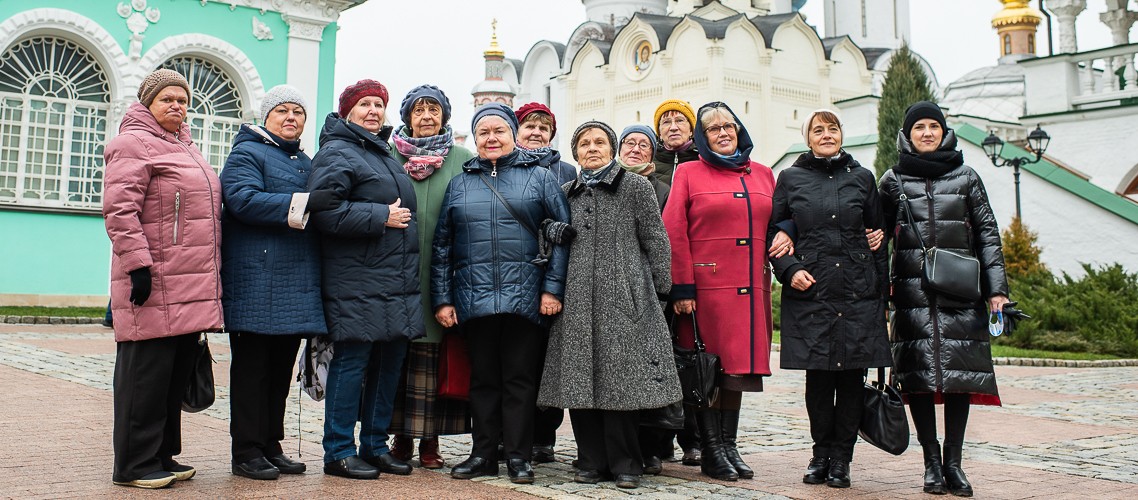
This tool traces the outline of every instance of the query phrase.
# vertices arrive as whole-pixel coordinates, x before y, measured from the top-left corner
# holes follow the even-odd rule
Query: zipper
[[[933,354],[935,369],[935,385],[937,393],[942,391],[943,381],[941,351],[942,340],[941,335],[935,294],[925,293],[929,300],[930,314],[933,330]],[[932,192],[932,183],[931,179],[925,179],[925,192],[928,209],[929,248],[935,248],[937,244],[936,240],[935,223],[935,213]]]
[[[693,266],[696,267],[710,267],[714,275],[717,271],[717,263],[694,263]]]
[[[490,219],[493,223],[491,225],[491,240],[493,244],[492,252],[493,256],[493,268],[494,290],[501,290],[500,277],[501,270],[500,267],[497,229],[498,225],[497,220],[497,203],[493,201],[494,193],[488,193],[491,198],[490,206],[492,211]],[[495,293],[495,306],[494,310],[496,314],[501,310],[500,293]],[[496,177],[496,164],[491,175]],[[539,317],[540,315],[540,293],[539,295]],[[497,189],[496,185],[493,189]]]
[[[178,244],[179,228],[179,224],[181,216],[181,195],[180,191],[176,191],[174,205],[175,210],[173,228],[173,244]]]
[[[496,163],[492,168],[491,177],[497,177],[497,172]]]

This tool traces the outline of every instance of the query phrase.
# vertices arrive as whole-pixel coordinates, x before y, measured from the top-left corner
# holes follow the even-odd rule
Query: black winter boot
[[[942,465],[941,450],[939,442],[929,444],[922,444],[924,455],[924,463],[925,467],[923,492],[938,495],[942,495],[947,493],[942,470]]]
[[[956,496],[967,497],[973,496],[973,489],[961,467],[962,453],[962,445],[944,446],[944,463],[942,469],[945,483],[949,492]]]
[[[739,477],[743,479],[752,479],[754,476],[754,471],[743,460],[737,449],[736,443],[740,416],[740,410],[720,410],[720,417],[722,436],[722,446],[726,455],[727,459],[735,469]]]
[[[722,433],[720,419],[720,410],[712,408],[697,410],[697,418],[702,444],[701,471],[706,475],[715,479],[726,481],[735,481],[740,477],[735,468],[727,458],[722,442]]]

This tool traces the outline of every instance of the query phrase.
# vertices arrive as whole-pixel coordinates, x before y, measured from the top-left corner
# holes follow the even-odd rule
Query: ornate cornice
[[[228,5],[231,11],[239,7],[257,9],[262,15],[268,12],[276,12],[281,14],[308,18],[314,21],[322,21],[326,24],[337,20],[341,12],[356,5],[362,4],[365,0],[192,0],[204,6],[209,2]]]
[[[328,23],[318,19],[313,19],[308,17],[286,14],[282,14],[282,18],[289,26],[289,37],[314,41],[318,42],[322,41],[322,32]]]

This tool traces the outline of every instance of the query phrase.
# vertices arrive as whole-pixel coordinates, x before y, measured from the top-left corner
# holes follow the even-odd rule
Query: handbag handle
[[[702,340],[699,330],[698,323],[694,309],[690,314],[692,319],[694,344],[697,351],[702,352],[706,351],[705,345]],[[675,326],[677,320],[678,314],[674,314],[671,318],[669,326],[671,333],[673,344],[675,344],[677,339],[677,332]]]

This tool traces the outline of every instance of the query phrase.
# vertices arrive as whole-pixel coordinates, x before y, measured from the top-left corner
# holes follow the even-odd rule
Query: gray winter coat
[[[653,189],[648,179],[613,165],[596,186],[588,187],[579,179],[565,185],[577,236],[571,245],[563,311],[552,326],[538,400],[539,406],[563,408],[626,411],[662,407],[680,400],[681,394],[669,333],[660,302],[670,289],[670,248]]]

